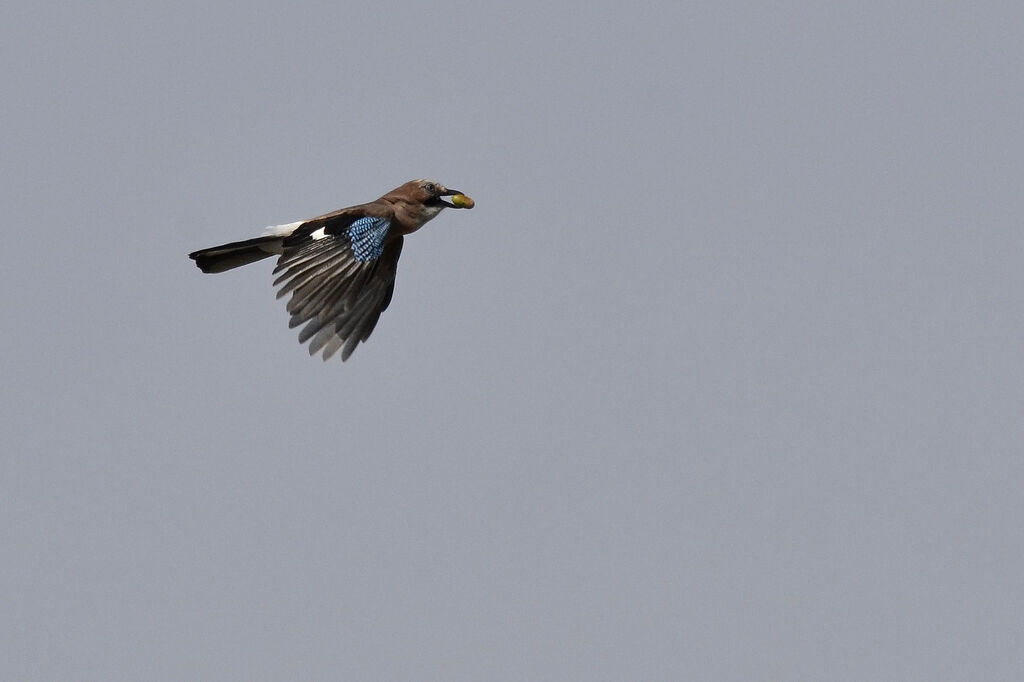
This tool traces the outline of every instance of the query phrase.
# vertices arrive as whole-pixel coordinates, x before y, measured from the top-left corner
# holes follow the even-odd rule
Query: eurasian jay
[[[398,262],[405,235],[416,231],[446,208],[473,208],[473,199],[433,181],[421,179],[407,182],[374,201],[345,208],[307,220],[267,228],[263,236],[196,251],[188,255],[204,273],[219,273],[278,254],[274,286],[284,284],[277,293],[278,298],[291,294],[286,310],[291,314],[289,327],[304,326],[299,335],[300,344],[309,341],[310,356],[321,350],[325,361],[341,349],[341,359],[346,361],[360,342],[365,342],[392,298]]]

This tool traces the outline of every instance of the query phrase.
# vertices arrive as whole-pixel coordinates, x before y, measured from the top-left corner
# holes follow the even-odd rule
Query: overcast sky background
[[[7,1],[0,10],[2,153],[0,192],[6,222],[0,340],[0,679],[673,680],[1019,680],[1024,672],[1024,186],[1024,13],[1019,2],[562,2],[53,3]],[[345,364],[308,358],[271,286],[272,261],[222,275],[201,275],[186,253],[365,200],[418,176],[439,180],[476,198],[474,211],[448,211],[406,241],[394,301],[369,341]]]

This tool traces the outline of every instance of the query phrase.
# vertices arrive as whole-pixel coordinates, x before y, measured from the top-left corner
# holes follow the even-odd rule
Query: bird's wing
[[[342,359],[347,359],[359,343],[367,340],[382,313],[391,302],[403,236],[389,233],[392,222],[388,217],[351,214],[332,215],[310,220],[284,241],[284,250],[274,271],[278,276],[273,285],[282,285],[277,298],[292,294],[286,308],[291,315],[290,328],[305,325],[298,336],[301,343],[308,342],[311,356],[321,350],[325,361],[340,350]]]

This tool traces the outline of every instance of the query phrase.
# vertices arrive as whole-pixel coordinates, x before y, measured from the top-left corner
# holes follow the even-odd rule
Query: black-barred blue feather
[[[383,244],[390,226],[390,222],[387,218],[375,217],[363,217],[353,222],[348,229],[348,233],[351,243],[352,252],[356,260],[365,262],[378,259],[383,251]]]

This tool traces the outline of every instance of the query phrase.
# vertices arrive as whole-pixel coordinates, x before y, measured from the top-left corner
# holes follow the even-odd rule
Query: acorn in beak
[[[458,190],[446,189],[438,198],[445,206],[453,208],[461,208],[470,209],[475,206],[475,201]],[[449,201],[441,197],[450,197]]]

